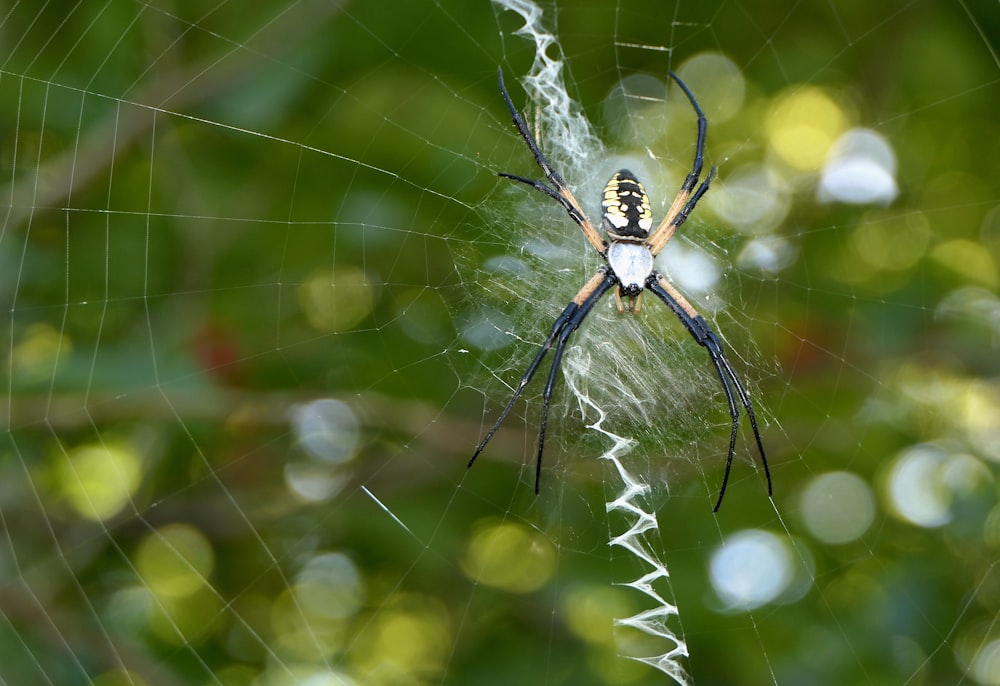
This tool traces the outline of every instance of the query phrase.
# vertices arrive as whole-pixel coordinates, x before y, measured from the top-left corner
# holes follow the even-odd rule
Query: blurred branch
[[[260,68],[259,59],[281,63],[274,55],[290,51],[309,39],[309,35],[323,29],[327,17],[340,8],[336,3],[309,2],[294,12],[286,12],[264,24],[262,30],[243,41],[228,39],[231,49],[222,55],[212,55],[196,63],[185,65],[164,72],[149,82],[133,97],[127,99],[86,91],[90,95],[116,101],[120,105],[109,111],[104,119],[81,134],[78,142],[0,190],[0,197],[11,199],[5,227],[16,226],[30,218],[35,210],[57,208],[110,167],[133,142],[148,134],[155,119],[150,113],[178,111],[189,109],[218,97],[236,84],[253,78]],[[189,26],[185,31],[194,30],[197,26]]]
[[[10,431],[42,427],[57,431],[69,431],[124,422],[144,421],[148,422],[205,421],[260,426],[289,426],[289,412],[294,406],[330,396],[317,392],[253,392],[215,388],[176,391],[152,388],[103,396],[92,393],[18,396],[0,403],[0,416],[10,417]],[[428,403],[396,399],[373,393],[364,393],[336,397],[349,405],[366,428],[420,437],[427,448],[445,453],[459,454],[468,457],[479,436],[482,423],[456,418],[442,412],[440,408]],[[514,427],[499,431],[494,440],[497,444],[496,455],[510,454],[523,449],[523,428]]]

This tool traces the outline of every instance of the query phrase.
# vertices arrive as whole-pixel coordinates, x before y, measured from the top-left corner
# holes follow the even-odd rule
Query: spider
[[[736,401],[738,397],[750,421],[767,480],[769,497],[772,493],[771,478],[750,396],[724,353],[720,340],[702,317],[669,280],[654,268],[654,259],[664,248],[678,227],[685,221],[709,188],[717,170],[714,166],[699,186],[704,160],[707,119],[691,90],[674,72],[668,73],[684,93],[697,115],[697,141],[693,166],[661,223],[653,230],[651,207],[645,189],[633,173],[626,169],[618,170],[607,183],[602,198],[602,226],[609,240],[604,239],[590,221],[560,174],[554,170],[531,135],[524,119],[514,105],[504,84],[502,69],[498,69],[499,88],[516,127],[550,184],[501,171],[498,176],[528,185],[557,201],[566,211],[605,262],[558,316],[541,348],[522,376],[510,399],[491,428],[479,444],[467,465],[470,469],[505,419],[550,350],[555,346],[554,355],[544,392],[536,462],[535,491],[538,495],[549,405],[567,341],[602,297],[613,288],[618,312],[639,313],[643,291],[648,289],[673,312],[699,345],[706,349],[725,394],[732,423],[727,460],[721,488],[713,511],[717,512],[723,500],[733,461],[740,417]]]

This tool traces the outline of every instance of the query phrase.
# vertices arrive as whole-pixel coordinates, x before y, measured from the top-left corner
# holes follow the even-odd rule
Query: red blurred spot
[[[234,334],[226,327],[216,322],[209,322],[196,331],[191,340],[192,352],[200,368],[206,372],[219,382],[226,384],[233,384],[238,382],[241,375],[238,363],[241,357],[238,340]]]

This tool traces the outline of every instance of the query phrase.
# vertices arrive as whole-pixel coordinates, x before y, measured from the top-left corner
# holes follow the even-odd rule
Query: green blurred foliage
[[[485,261],[510,253],[507,191],[494,172],[534,173],[496,90],[496,68],[502,66],[521,105],[517,80],[533,59],[516,18],[483,2],[143,3],[14,4],[0,26],[0,246],[7,423],[0,461],[0,682],[69,684],[280,683],[660,683],[661,675],[624,658],[602,625],[643,607],[643,599],[614,584],[634,578],[633,562],[606,542],[622,525],[604,509],[614,490],[574,407],[556,421],[548,484],[537,499],[511,465],[531,460],[536,404],[529,403],[463,483],[468,455],[516,376],[510,350],[480,351],[461,334],[487,294]],[[612,85],[631,72],[658,74],[705,50],[724,53],[740,67],[749,88],[743,113],[712,130],[708,153],[722,174],[767,155],[766,115],[777,98],[813,85],[835,95],[852,122],[884,134],[897,154],[900,197],[887,209],[817,202],[811,184],[794,189],[790,213],[775,232],[794,246],[795,261],[776,274],[726,272],[725,287],[740,286],[729,341],[756,351],[743,375],[756,385],[775,482],[774,510],[741,462],[720,515],[710,514],[722,443],[696,447],[698,469],[670,465],[671,492],[653,494],[695,683],[878,684],[997,683],[976,656],[1000,637],[1000,517],[996,501],[1000,225],[997,6],[919,1],[906,3],[595,3],[546,5],[574,96],[608,142],[617,134],[600,109]],[[709,558],[726,536],[745,527],[786,535],[811,575],[802,595],[749,612],[724,611],[707,580]],[[801,494],[814,476],[847,470],[868,480],[880,506],[865,536],[841,546],[816,541],[802,523]],[[923,442],[938,447],[952,466],[968,455],[977,467],[940,473],[950,490],[947,523],[920,527],[893,509],[886,493],[895,457]],[[352,408],[360,429],[349,461],[309,453],[289,418],[317,398],[340,398]],[[528,293],[512,304],[527,348],[550,324]],[[741,241],[700,207],[700,233],[732,257]],[[889,265],[900,232],[922,246],[901,266]],[[498,534],[511,561],[484,559],[489,534]],[[563,303],[579,288],[552,275]]]

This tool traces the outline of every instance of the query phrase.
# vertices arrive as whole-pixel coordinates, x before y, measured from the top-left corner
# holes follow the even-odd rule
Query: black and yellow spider
[[[626,311],[625,297],[631,313],[639,312],[643,290],[648,289],[668,306],[699,344],[707,350],[723,387],[732,421],[732,427],[724,477],[714,511],[719,510],[727,485],[734,455],[740,416],[734,393],[738,396],[749,418],[768,482],[768,495],[772,494],[771,479],[750,396],[724,353],[721,342],[705,321],[668,279],[654,269],[654,260],[707,191],[716,172],[714,166],[699,186],[704,159],[707,120],[692,92],[675,73],[669,73],[689,100],[698,117],[698,135],[693,166],[661,223],[652,231],[652,214],[646,191],[631,171],[621,169],[613,175],[604,189],[602,203],[602,223],[609,240],[605,240],[592,224],[564,180],[552,167],[529,132],[525,121],[514,105],[504,85],[502,70],[498,70],[499,87],[515,125],[551,186],[539,181],[507,173],[499,175],[528,185],[559,202],[605,262],[559,315],[542,347],[523,375],[503,411],[477,448],[468,464],[470,468],[503,422],[526,386],[530,382],[548,351],[555,345],[554,357],[544,392],[536,465],[535,493],[538,493],[549,405],[565,347],[570,336],[580,325],[600,298],[613,288],[619,314]]]

